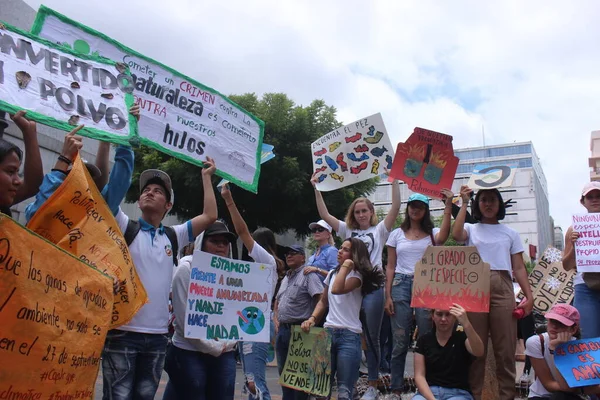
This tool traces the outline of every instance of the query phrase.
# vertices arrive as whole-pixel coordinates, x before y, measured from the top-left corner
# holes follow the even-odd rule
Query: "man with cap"
[[[293,325],[299,325],[310,317],[323,292],[323,285],[318,275],[313,273],[303,274],[305,259],[305,249],[297,244],[287,247],[286,260],[289,269],[282,281],[281,285],[277,294],[274,310],[274,318],[277,336],[276,343],[277,362],[280,376],[285,364]],[[283,400],[299,400],[308,399],[308,394],[282,386]]]
[[[103,353],[102,367],[103,377],[103,400],[140,399],[149,400],[154,398],[163,368],[167,343],[169,315],[169,296],[174,266],[173,247],[181,248],[191,242],[217,219],[216,201],[211,179],[216,169],[213,159],[207,157],[202,174],[204,197],[204,206],[203,213],[182,224],[171,227],[177,239],[177,246],[170,241],[161,220],[172,207],[174,200],[171,179],[165,172],[158,170],[146,170],[140,176],[140,196],[138,202],[142,215],[138,222],[140,229],[130,243],[129,248],[138,275],[146,290],[149,302],[142,307],[129,323],[108,332]],[[116,220],[122,232],[126,232],[129,222],[129,218],[119,207]]]
[[[337,250],[333,245],[332,228],[328,223],[323,220],[319,220],[318,222],[314,222],[308,225],[317,244],[317,248],[314,254],[310,257],[304,270],[304,274],[314,273],[319,273],[322,283],[330,270],[334,269],[337,265]]]

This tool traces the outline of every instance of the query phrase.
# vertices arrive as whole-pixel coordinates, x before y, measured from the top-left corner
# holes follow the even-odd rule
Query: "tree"
[[[309,233],[308,224],[319,219],[316,207],[313,188],[309,181],[312,173],[311,143],[322,135],[342,125],[336,118],[336,107],[326,105],[323,100],[315,100],[307,107],[297,105],[284,93],[266,93],[260,100],[253,92],[242,95],[229,96],[232,100],[265,122],[264,142],[274,146],[275,158],[262,165],[257,195],[236,187],[231,188],[235,200],[251,231],[260,226],[268,227],[278,234],[292,228],[297,235],[303,236]],[[157,168],[164,170],[171,176],[175,197],[174,213],[183,220],[202,213],[202,188],[200,168],[170,157],[149,148],[136,149],[134,181],[126,200],[135,202],[139,196],[139,175],[144,169]],[[357,197],[366,195],[374,191],[377,181],[373,179],[324,194],[325,201],[331,214],[342,219],[350,203]],[[229,222],[229,215],[218,193],[219,216]],[[219,181],[220,177],[215,177],[215,184]]]

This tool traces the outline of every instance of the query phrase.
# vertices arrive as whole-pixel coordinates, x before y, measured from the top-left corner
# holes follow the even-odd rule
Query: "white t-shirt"
[[[464,228],[468,234],[467,245],[476,247],[483,261],[489,263],[491,270],[503,270],[508,271],[512,277],[512,268],[511,255],[524,252],[523,246],[518,233],[505,225],[499,224],[486,224],[482,223],[472,224],[465,223]]]
[[[383,221],[379,222],[376,226],[372,226],[365,230],[361,230],[349,229],[346,224],[346,223],[340,220],[337,232],[338,235],[345,240],[352,237],[359,239],[365,243],[369,252],[372,266],[381,269],[382,267],[382,254],[384,245],[390,234]]]
[[[278,279],[277,274],[277,267],[275,258],[266,250],[262,246],[255,242],[252,250],[249,255],[256,263],[260,263],[265,264],[271,267],[273,284],[272,285],[271,293],[269,294],[269,298],[272,298],[277,284]]]
[[[331,290],[336,278],[337,274],[332,270],[325,279],[324,285],[327,285],[329,309],[324,327],[335,328],[343,328],[359,334],[362,333],[362,325],[360,321],[360,312],[362,301],[362,295],[360,286],[348,293],[344,294],[332,294]],[[346,281],[350,278],[356,278],[360,279],[362,284],[362,275],[353,269],[346,277]]]
[[[414,275],[415,265],[422,258],[424,253],[428,246],[432,245],[431,235],[417,240],[411,240],[405,237],[405,232],[400,228],[396,228],[390,235],[386,245],[390,247],[395,248],[396,252],[397,260],[395,268],[395,273],[399,273],[409,275]],[[433,228],[433,234],[434,238],[440,230],[439,228]]]
[[[169,311],[169,297],[174,268],[171,243],[166,234],[162,234],[157,231],[153,234],[149,230],[140,229],[129,248],[138,275],[147,293],[148,301],[131,320],[128,324],[119,327],[120,330],[143,333],[160,334],[168,333]],[[175,231],[178,242],[178,248],[181,249],[194,240],[192,231],[191,220],[183,224],[172,226]],[[125,232],[130,218],[119,208],[116,220],[122,232]]]
[[[537,334],[527,339],[525,354],[530,357],[540,359],[544,358],[547,365],[552,374],[553,377],[556,381],[555,367],[553,357],[550,353],[549,348],[549,343],[550,341],[548,333],[543,333],[544,339],[544,351],[542,355],[542,352],[540,339]],[[551,393],[547,391],[537,376],[535,382],[530,386],[529,397],[550,397]],[[571,340],[575,340],[577,338],[572,337]]]

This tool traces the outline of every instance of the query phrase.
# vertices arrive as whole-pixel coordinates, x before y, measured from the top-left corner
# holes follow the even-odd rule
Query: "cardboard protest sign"
[[[483,262],[475,246],[458,247],[454,246],[429,246],[425,252],[422,259],[415,266],[411,307],[438,309],[448,309],[455,303],[461,305],[465,310],[473,312],[489,312],[490,300],[490,267],[488,263]]]
[[[573,215],[572,219],[573,223],[573,231],[578,232],[580,236],[575,243],[575,254],[577,270],[580,272],[600,272],[600,213],[583,214]]]
[[[134,266],[128,247],[117,223],[79,156],[73,161],[73,167],[63,182],[53,194],[38,210],[28,224],[28,228],[87,263],[107,274],[117,278],[119,282],[118,292],[115,296],[111,319],[111,328],[115,328],[128,322],[147,301],[147,294]]]
[[[600,338],[592,338],[572,341],[562,344],[556,347],[554,357],[555,366],[564,378],[570,388],[600,384]]]
[[[79,52],[97,54],[126,64],[131,68],[135,91],[135,102],[142,108],[139,129],[141,143],[193,164],[202,165],[207,156],[214,158],[218,169],[216,174],[245,189],[256,193],[260,171],[260,159],[264,128],[263,122],[220,93],[184,75],[165,65],[131,49],[103,34],[81,24],[47,7],[41,6],[38,12],[31,32],[53,42],[67,45]]]
[[[530,274],[528,279],[533,293],[534,307],[538,312],[545,313],[555,304],[562,303],[570,304],[574,296],[574,289],[573,280],[575,275],[575,271],[565,271],[562,266],[562,252],[556,248],[548,247],[544,252],[534,268]],[[521,290],[517,296],[517,300],[521,300],[525,297]]]
[[[306,333],[301,330],[300,326],[294,326],[292,332],[292,337],[289,346],[286,361],[279,379],[279,383],[283,386],[302,391],[318,396],[328,396],[330,391],[331,371],[331,338],[327,331],[322,328],[311,328],[310,332]]]
[[[311,149],[313,161],[313,171],[318,180],[316,187],[320,191],[331,191],[376,177],[384,172],[384,168],[391,168],[394,155],[391,143],[380,114],[378,113],[348,124],[324,135],[311,144]]]
[[[112,279],[26,229],[5,215],[0,215],[0,360],[0,399],[48,399],[69,398],[92,399],[103,347],[111,316],[113,293],[113,283]]]
[[[436,198],[441,198],[441,190],[445,188],[451,189],[459,161],[454,155],[452,143],[453,137],[442,133],[416,127],[405,143],[399,143],[396,150],[396,155],[390,173],[389,180],[398,179],[403,180],[411,191],[419,193]]]
[[[516,173],[516,164],[500,162],[495,164],[491,163],[476,165],[467,185],[472,189],[489,189],[507,187],[511,186]]]
[[[134,82],[125,65],[95,56],[83,56],[7,25],[0,32],[0,110],[14,113],[19,110],[26,109],[28,118],[59,129],[71,131],[73,125],[86,124],[85,128],[78,132],[82,135],[117,143],[127,143],[136,135],[137,125],[136,119],[127,112],[134,100],[132,94]]]
[[[273,267],[264,264],[226,258],[199,251],[194,251],[187,302],[184,332],[186,338],[242,340],[256,342],[270,342],[270,329],[271,301],[274,281],[277,277]]]

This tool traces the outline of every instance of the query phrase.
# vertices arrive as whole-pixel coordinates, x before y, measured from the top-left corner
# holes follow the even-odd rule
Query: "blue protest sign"
[[[556,348],[554,357],[555,365],[570,387],[577,387],[600,384],[600,338],[592,338],[573,341],[568,342],[560,345]]]

